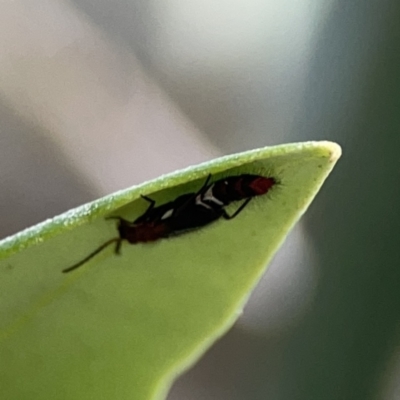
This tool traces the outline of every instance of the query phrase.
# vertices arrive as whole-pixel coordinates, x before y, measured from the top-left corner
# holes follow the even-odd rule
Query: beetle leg
[[[122,241],[121,239],[117,241],[116,244],[114,252],[116,255],[120,255],[121,254],[120,251],[121,249]]]
[[[149,203],[149,205],[147,209],[144,214],[145,215],[154,208],[156,201],[147,196],[143,195],[140,196]]]
[[[224,219],[229,220],[235,218],[248,204],[252,198],[247,198],[243,203],[232,215],[229,215],[224,209],[222,215]]]

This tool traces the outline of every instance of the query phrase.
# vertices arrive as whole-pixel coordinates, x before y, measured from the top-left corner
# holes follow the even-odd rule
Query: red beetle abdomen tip
[[[255,195],[261,195],[266,193],[275,185],[276,181],[275,179],[271,177],[267,178],[263,177],[258,177],[251,182],[250,186],[252,190],[257,194]]]

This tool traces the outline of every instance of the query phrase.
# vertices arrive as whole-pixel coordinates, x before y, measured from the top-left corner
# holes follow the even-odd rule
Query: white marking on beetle
[[[213,189],[214,185],[211,185],[210,187],[205,193],[203,197],[203,200],[208,201],[210,201],[220,206],[224,204],[224,203],[219,200],[215,197],[214,197],[213,193]]]
[[[166,211],[161,218],[161,220],[167,219],[168,218],[172,216],[174,210],[173,209],[169,209],[171,210]]]
[[[204,204],[202,196],[201,194],[197,196],[196,197],[195,201],[196,205],[202,206],[208,209],[212,209],[212,207],[205,203]]]

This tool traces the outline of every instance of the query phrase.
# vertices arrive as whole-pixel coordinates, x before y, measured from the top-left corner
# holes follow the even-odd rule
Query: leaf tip
[[[326,150],[328,150],[329,154],[329,160],[333,163],[334,163],[341,157],[342,153],[342,149],[340,145],[334,142],[326,141],[325,141],[321,143]]]

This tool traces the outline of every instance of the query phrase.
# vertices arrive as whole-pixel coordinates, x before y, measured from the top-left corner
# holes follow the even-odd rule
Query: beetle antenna
[[[120,242],[121,238],[120,237],[116,237],[109,240],[104,243],[86,257],[77,263],[61,271],[64,273],[67,273],[73,271],[87,262],[99,253],[110,245],[115,242]]]

